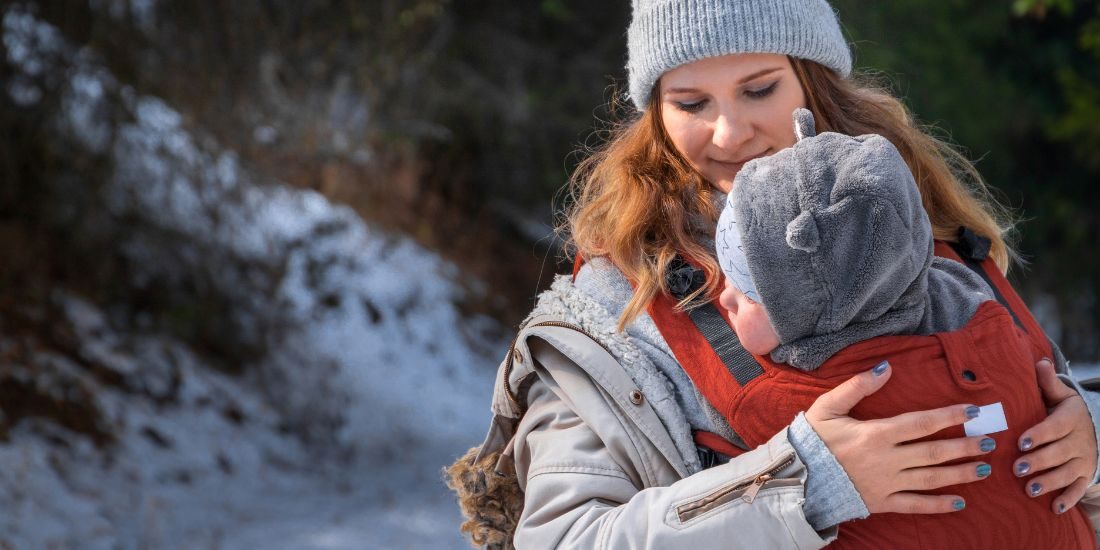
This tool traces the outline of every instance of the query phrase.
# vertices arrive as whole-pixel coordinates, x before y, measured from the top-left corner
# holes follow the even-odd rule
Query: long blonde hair
[[[701,234],[712,234],[718,217],[713,188],[676,150],[662,124],[657,83],[646,111],[613,129],[610,140],[581,161],[569,182],[569,202],[561,229],[566,235],[570,249],[587,258],[606,256],[633,282],[636,291],[619,319],[620,331],[647,307],[658,292],[668,293],[665,277],[668,264],[678,253],[694,259],[706,273],[706,284],[679,304],[682,309],[698,295],[716,296],[720,272],[711,247],[700,241]],[[1002,270],[1006,272],[1013,253],[1006,237],[1013,226],[1011,212],[996,201],[971,162],[951,146],[918,127],[906,107],[886,89],[864,75],[842,80],[835,72],[815,62],[789,57],[820,131],[831,131],[853,136],[872,133],[882,135],[896,146],[914,175],[937,239],[954,241],[962,225],[992,241],[991,255]]]

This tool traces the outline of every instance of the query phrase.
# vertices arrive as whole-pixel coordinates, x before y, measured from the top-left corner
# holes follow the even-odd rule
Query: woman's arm
[[[616,449],[626,441],[612,433],[625,428],[611,415],[589,424],[555,393],[553,380],[545,379],[534,384],[529,395],[530,404],[514,439],[517,474],[525,491],[525,508],[516,533],[516,547],[649,548],[721,543],[754,548],[816,548],[835,538],[835,526],[816,532],[807,519],[803,505],[807,469],[783,430],[763,446],[723,464],[664,486],[645,486],[644,475],[620,457],[637,449]],[[888,381],[889,370],[877,375],[863,373],[821,397],[806,415],[847,472],[858,472],[852,479],[871,512],[936,513],[956,511],[957,497],[918,495],[917,491],[979,480],[973,465],[929,467],[940,462],[980,454],[976,437],[899,445],[967,420],[963,405],[872,421],[860,422],[847,416],[847,410]],[[742,498],[759,476],[778,465],[773,482],[762,484],[753,499]],[[882,457],[866,464],[861,457]],[[602,437],[592,426],[604,429]]]
[[[627,437],[600,435],[551,389],[552,380],[541,380],[533,385],[528,396],[530,405],[519,425],[515,442],[516,472],[525,490],[524,511],[515,535],[516,548],[671,548],[712,547],[715,543],[744,548],[819,548],[836,537],[835,527],[818,534],[806,521],[801,507],[805,469],[787,439],[785,430],[764,445],[723,465],[717,466],[665,486],[640,490],[645,474],[614,456],[631,450],[616,449]],[[773,475],[779,481],[762,487],[751,503],[742,498],[756,477],[781,466]],[[605,421],[617,423],[610,415]],[[609,429],[624,429],[621,425]]]

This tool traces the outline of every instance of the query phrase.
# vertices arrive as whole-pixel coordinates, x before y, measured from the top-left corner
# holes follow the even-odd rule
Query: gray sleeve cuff
[[[1072,375],[1067,373],[1057,375],[1061,380],[1076,391],[1083,398],[1093,423],[1094,432],[1099,444],[1100,442],[1100,406],[1100,393],[1084,389]],[[1094,473],[1090,486],[1095,485],[1100,481],[1100,450],[1098,450],[1097,470]]]
[[[808,422],[803,413],[799,413],[792,423],[788,431],[788,439],[807,469],[803,510],[808,521],[815,530],[822,531],[846,521],[867,517],[869,513],[860,495],[842,467]]]

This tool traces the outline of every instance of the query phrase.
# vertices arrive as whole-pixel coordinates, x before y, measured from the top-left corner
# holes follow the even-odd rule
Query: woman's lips
[[[729,161],[711,160],[720,166],[735,171],[739,171],[745,163],[755,159],[764,157],[768,155],[771,149],[769,149],[761,153],[747,157],[739,161]]]

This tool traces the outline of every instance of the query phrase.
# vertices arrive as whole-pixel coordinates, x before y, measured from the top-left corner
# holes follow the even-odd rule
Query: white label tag
[[[1001,401],[992,404],[980,407],[980,413],[978,417],[968,421],[963,424],[966,435],[971,436],[985,435],[1007,430],[1007,422]]]

